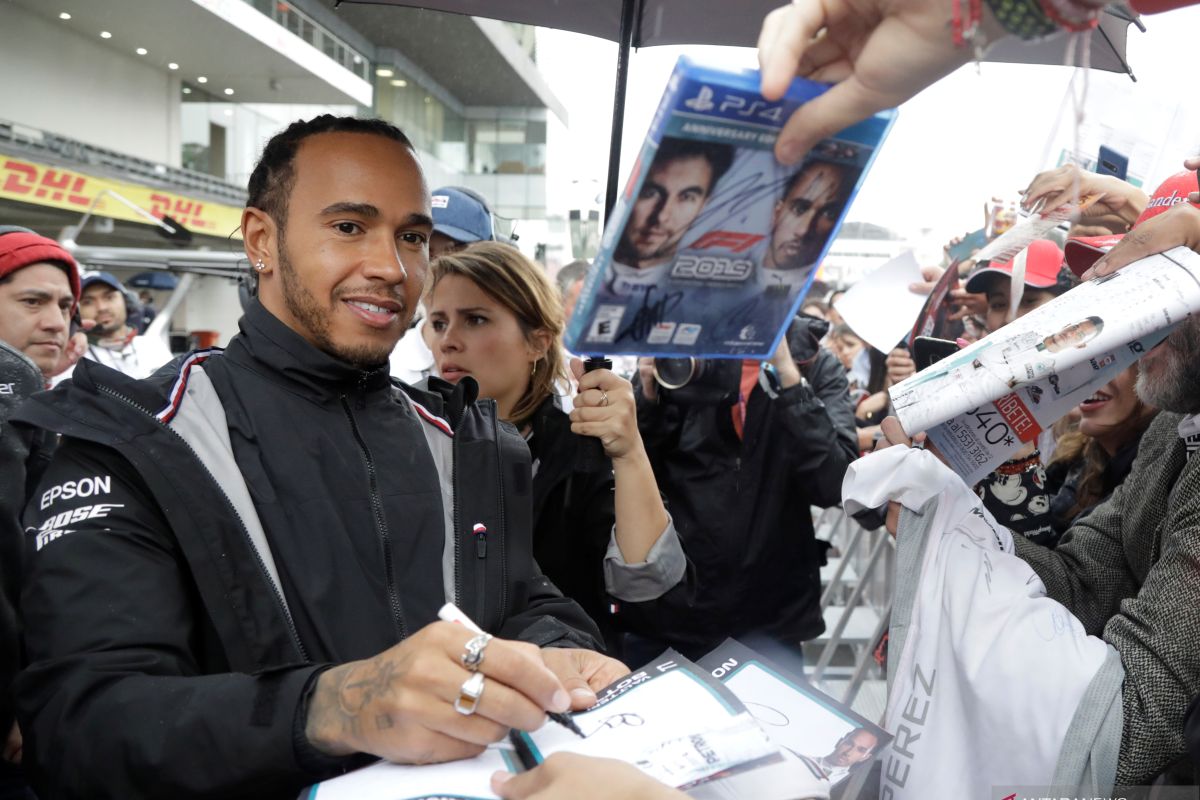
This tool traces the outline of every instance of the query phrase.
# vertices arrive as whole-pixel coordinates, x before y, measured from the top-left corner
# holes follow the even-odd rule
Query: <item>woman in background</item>
[[[638,430],[634,396],[630,382],[605,369],[584,373],[577,358],[572,368],[579,390],[569,417],[558,405],[555,388],[568,380],[562,344],[564,315],[558,294],[539,266],[508,244],[480,242],[434,261],[426,303],[429,313],[430,342],[440,379],[455,383],[469,376],[479,384],[479,396],[496,401],[498,417],[516,426],[527,441],[532,459],[533,553],[541,569],[565,595],[578,601],[601,628],[611,653],[619,650],[618,604],[655,600],[682,581],[687,567],[678,536],[664,506]],[[597,441],[608,459],[587,457]]]

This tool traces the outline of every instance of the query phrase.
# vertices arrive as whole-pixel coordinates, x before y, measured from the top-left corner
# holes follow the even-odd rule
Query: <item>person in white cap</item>
[[[492,212],[485,199],[474,191],[460,187],[442,187],[431,194],[431,207],[434,227],[429,244],[429,256],[431,261],[437,257],[455,252],[474,242],[496,240],[496,235]],[[425,338],[426,313],[422,304],[412,325],[398,343],[389,360],[392,376],[412,385],[417,384],[434,373],[434,356]]]

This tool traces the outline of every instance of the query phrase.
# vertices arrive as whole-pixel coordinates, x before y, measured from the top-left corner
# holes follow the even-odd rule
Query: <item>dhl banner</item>
[[[118,194],[157,217],[168,215],[195,233],[223,237],[233,234],[240,237],[241,208],[196,199],[137,184],[98,177],[66,169],[0,155],[0,198],[76,211],[82,214],[105,189]],[[151,223],[117,200],[107,195],[100,198],[94,210],[95,215],[144,224]]]

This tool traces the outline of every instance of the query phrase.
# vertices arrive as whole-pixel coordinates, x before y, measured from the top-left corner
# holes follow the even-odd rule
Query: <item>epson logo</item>
[[[735,283],[745,282],[752,275],[754,266],[751,260],[695,254],[684,254],[679,256],[672,266],[670,275],[672,279],[683,280],[696,280]]]
[[[759,98],[731,93],[723,90],[719,95],[709,85],[701,85],[696,95],[684,101],[683,105],[694,112],[703,113],[729,114],[748,119],[761,120],[773,123],[781,123],[784,112],[783,106]]]
[[[107,494],[111,491],[111,476],[101,476],[97,475],[63,483],[55,486],[43,493],[40,503],[41,510],[46,510],[58,499],[69,500],[77,497],[82,498]]]

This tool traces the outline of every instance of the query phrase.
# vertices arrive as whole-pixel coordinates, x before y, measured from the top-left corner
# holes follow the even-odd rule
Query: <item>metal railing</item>
[[[246,195],[244,188],[227,182],[218,177],[195,171],[171,166],[110,150],[65,136],[41,130],[6,120],[0,120],[0,150],[35,159],[47,157],[100,170],[116,178],[127,179],[157,188],[180,191],[215,201],[237,206],[245,205]]]
[[[834,544],[840,551],[840,560],[828,579],[820,601],[822,613],[837,609],[835,620],[826,614],[827,623],[832,623],[824,636],[816,642],[817,655],[814,666],[808,672],[809,679],[848,705],[853,705],[867,680],[883,678],[883,672],[874,663],[874,650],[889,628],[892,605],[891,595],[894,571],[894,541],[884,528],[872,531],[865,529],[840,509],[830,509],[822,514],[817,523],[818,535]],[[870,632],[864,635],[861,628],[851,637],[849,629],[856,613],[875,618]],[[832,666],[836,657],[848,651],[854,657],[851,666]],[[882,717],[881,709],[874,716]]]
[[[309,15],[284,0],[242,0],[276,23],[326,55],[340,65],[362,79],[370,81],[370,61],[367,56],[354,48],[341,38],[332,33]]]

